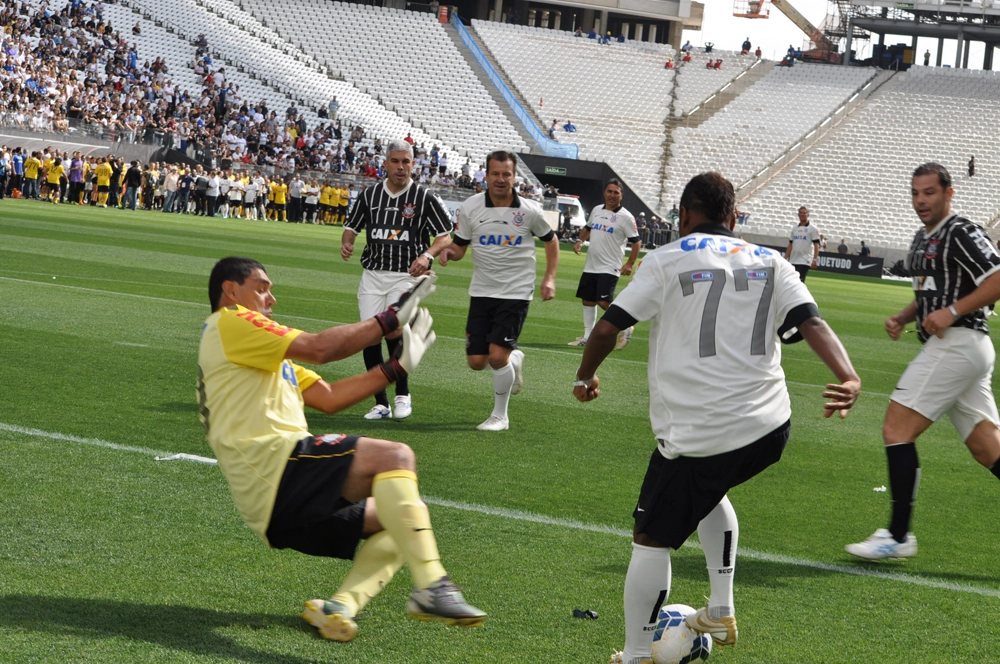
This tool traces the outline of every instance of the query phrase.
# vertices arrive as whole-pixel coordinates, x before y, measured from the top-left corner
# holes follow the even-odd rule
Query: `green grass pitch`
[[[194,391],[198,337],[208,310],[206,278],[216,258],[244,254],[263,261],[276,285],[275,319],[310,331],[357,320],[356,288],[362,268],[339,258],[339,229],[61,206],[11,200],[0,202],[0,506],[0,662],[491,663],[602,663],[623,644],[622,588],[630,553],[631,512],[653,442],[649,426],[645,368],[648,325],[640,326],[631,345],[605,362],[600,400],[584,405],[573,400],[570,385],[582,351],[565,347],[582,328],[581,306],[573,296],[584,259],[563,250],[554,302],[533,301],[523,335],[526,388],[511,401],[512,430],[497,434],[473,429],[491,410],[490,377],[466,368],[463,343],[470,261],[439,269],[438,291],[429,301],[439,339],[411,381],[415,414],[405,422],[365,422],[366,403],[334,416],[308,412],[312,431],[355,433],[404,441],[413,447],[445,563],[470,600],[491,614],[484,628],[467,630],[409,621],[403,611],[410,584],[405,568],[362,615],[358,638],[348,645],[323,641],[298,617],[302,601],[331,594],[347,570],[347,563],[267,550],[241,521],[217,467],[183,461],[159,461],[141,450],[210,455],[196,411]],[[948,421],[934,426],[918,444],[924,471],[914,520],[921,551],[912,561],[866,564],[851,560],[842,547],[887,522],[889,494],[873,490],[887,483],[880,427],[889,392],[919,345],[912,333],[893,344],[882,331],[883,320],[911,298],[905,284],[837,279],[813,272],[808,281],[824,315],[845,344],[864,382],[862,398],[846,421],[823,420],[820,393],[830,374],[803,343],[785,349],[783,361],[794,406],[792,440],[781,463],[730,494],[742,524],[735,590],[741,642],[711,655],[719,663],[987,662],[1000,660],[1000,577],[998,573],[1000,483],[971,459]],[[671,602],[700,606],[709,589],[700,550],[692,544],[675,553]],[[330,380],[363,371],[361,356],[319,369]],[[574,608],[597,610],[597,622],[573,619]]]

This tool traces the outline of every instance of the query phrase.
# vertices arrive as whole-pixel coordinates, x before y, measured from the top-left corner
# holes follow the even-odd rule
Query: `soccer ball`
[[[689,628],[685,622],[685,617],[696,612],[692,607],[681,604],[671,604],[661,608],[656,626],[652,648],[652,661],[656,664],[686,664],[708,660],[712,648],[712,640],[709,635],[697,633]]]

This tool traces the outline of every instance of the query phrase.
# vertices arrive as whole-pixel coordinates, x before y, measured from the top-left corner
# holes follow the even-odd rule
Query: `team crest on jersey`
[[[613,224],[617,221],[617,215],[618,214],[612,213],[610,217],[610,223]]]
[[[414,218],[416,211],[415,205],[411,203],[408,203],[403,205],[402,211],[402,215],[405,219],[410,220]]]
[[[928,259],[934,259],[938,254],[938,252],[940,241],[935,239],[928,242],[927,246],[925,250],[925,257]]]
[[[514,211],[512,214],[512,222],[515,227],[523,227],[525,218],[525,213],[518,211]]]

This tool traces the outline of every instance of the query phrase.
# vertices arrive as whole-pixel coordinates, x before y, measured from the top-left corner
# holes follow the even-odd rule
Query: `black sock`
[[[919,481],[920,469],[915,443],[900,443],[886,446],[890,486],[892,493],[892,516],[889,529],[894,539],[898,542],[903,542],[909,530],[911,516]]]
[[[363,352],[363,356],[366,368],[370,370],[381,365],[383,360],[381,341],[380,343],[364,348]],[[377,404],[388,407],[388,399],[385,389],[374,395]]]
[[[397,396],[404,396],[409,395],[408,382],[408,376],[404,375],[397,379],[395,392]],[[386,339],[386,344],[389,356],[393,357],[397,349],[402,343],[401,337],[395,339]]]
[[[998,460],[990,469],[991,472],[1000,480],[1000,460]]]

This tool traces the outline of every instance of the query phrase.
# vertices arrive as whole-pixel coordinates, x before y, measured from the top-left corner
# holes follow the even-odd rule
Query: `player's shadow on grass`
[[[11,628],[47,633],[59,636],[71,635],[102,638],[124,638],[137,642],[147,642],[167,648],[187,651],[193,654],[267,664],[306,664],[311,661],[292,656],[263,652],[237,643],[216,631],[227,628],[247,628],[254,630],[278,626],[304,630],[305,626],[297,617],[256,613],[236,613],[173,605],[152,605],[87,598],[71,598],[19,595],[0,596],[0,628]]]
[[[327,416],[313,412],[309,412],[309,424],[311,432],[315,435],[331,432],[355,433],[362,425],[366,431],[365,436],[392,440],[396,440],[410,432],[432,433],[450,431],[460,432],[473,430],[481,420],[473,422],[419,422],[408,418],[404,421],[394,421],[390,419],[364,421],[363,425],[358,423],[345,427],[345,420],[337,415]]]

